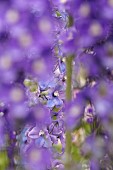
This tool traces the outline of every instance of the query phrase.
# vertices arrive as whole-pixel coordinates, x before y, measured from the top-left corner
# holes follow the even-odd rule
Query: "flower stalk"
[[[66,58],[66,73],[67,77],[66,84],[66,101],[68,102],[72,100],[72,66],[73,56],[70,56]],[[65,168],[66,170],[70,169],[71,165],[71,159],[72,161],[71,154],[71,140],[72,142],[71,137],[71,132],[68,130],[66,133],[66,152],[65,150],[66,154],[66,159]]]

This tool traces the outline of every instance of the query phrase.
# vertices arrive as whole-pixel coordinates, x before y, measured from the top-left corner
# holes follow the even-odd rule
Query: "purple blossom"
[[[0,3],[0,136],[0,170],[24,169],[29,170],[59,170],[68,169],[72,170],[76,169],[85,170],[88,168],[91,170],[108,169],[112,169],[113,152],[113,114],[113,60],[113,0],[96,0],[92,1],[76,0],[35,0],[31,1],[23,0],[1,0]],[[3,165],[6,159],[1,154],[4,151],[8,157],[8,165]],[[67,61],[72,57],[72,65]]]

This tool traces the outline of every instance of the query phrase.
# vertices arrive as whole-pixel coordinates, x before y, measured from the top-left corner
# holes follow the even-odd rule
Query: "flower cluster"
[[[113,47],[113,0],[62,0],[34,0],[30,1],[26,0],[1,0],[0,3],[0,138],[0,170],[70,170],[96,170],[113,169],[113,165],[112,160],[113,156],[112,152],[113,144],[113,103]]]

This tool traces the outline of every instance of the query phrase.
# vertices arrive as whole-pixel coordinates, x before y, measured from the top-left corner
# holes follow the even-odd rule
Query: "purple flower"
[[[65,115],[67,126],[67,128],[72,129],[73,129],[78,126],[78,123],[79,125],[81,119],[82,119],[84,114],[84,110],[86,103],[84,96],[83,95],[82,97],[83,93],[79,94],[78,95],[72,102],[68,103],[67,104],[66,109],[65,107],[66,112]]]

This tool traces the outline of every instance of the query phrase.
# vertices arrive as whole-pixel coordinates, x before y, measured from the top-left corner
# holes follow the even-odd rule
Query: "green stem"
[[[73,56],[70,56],[66,58],[66,73],[67,77],[66,86],[66,100],[69,101],[72,99],[72,66]]]
[[[70,101],[71,101],[72,97],[72,66],[73,56],[70,56],[66,58],[66,73],[67,77],[66,86],[66,98],[67,102]],[[71,165],[71,158],[72,160],[71,155],[71,132],[68,130],[66,133],[66,158],[65,169],[68,170],[70,169]]]

